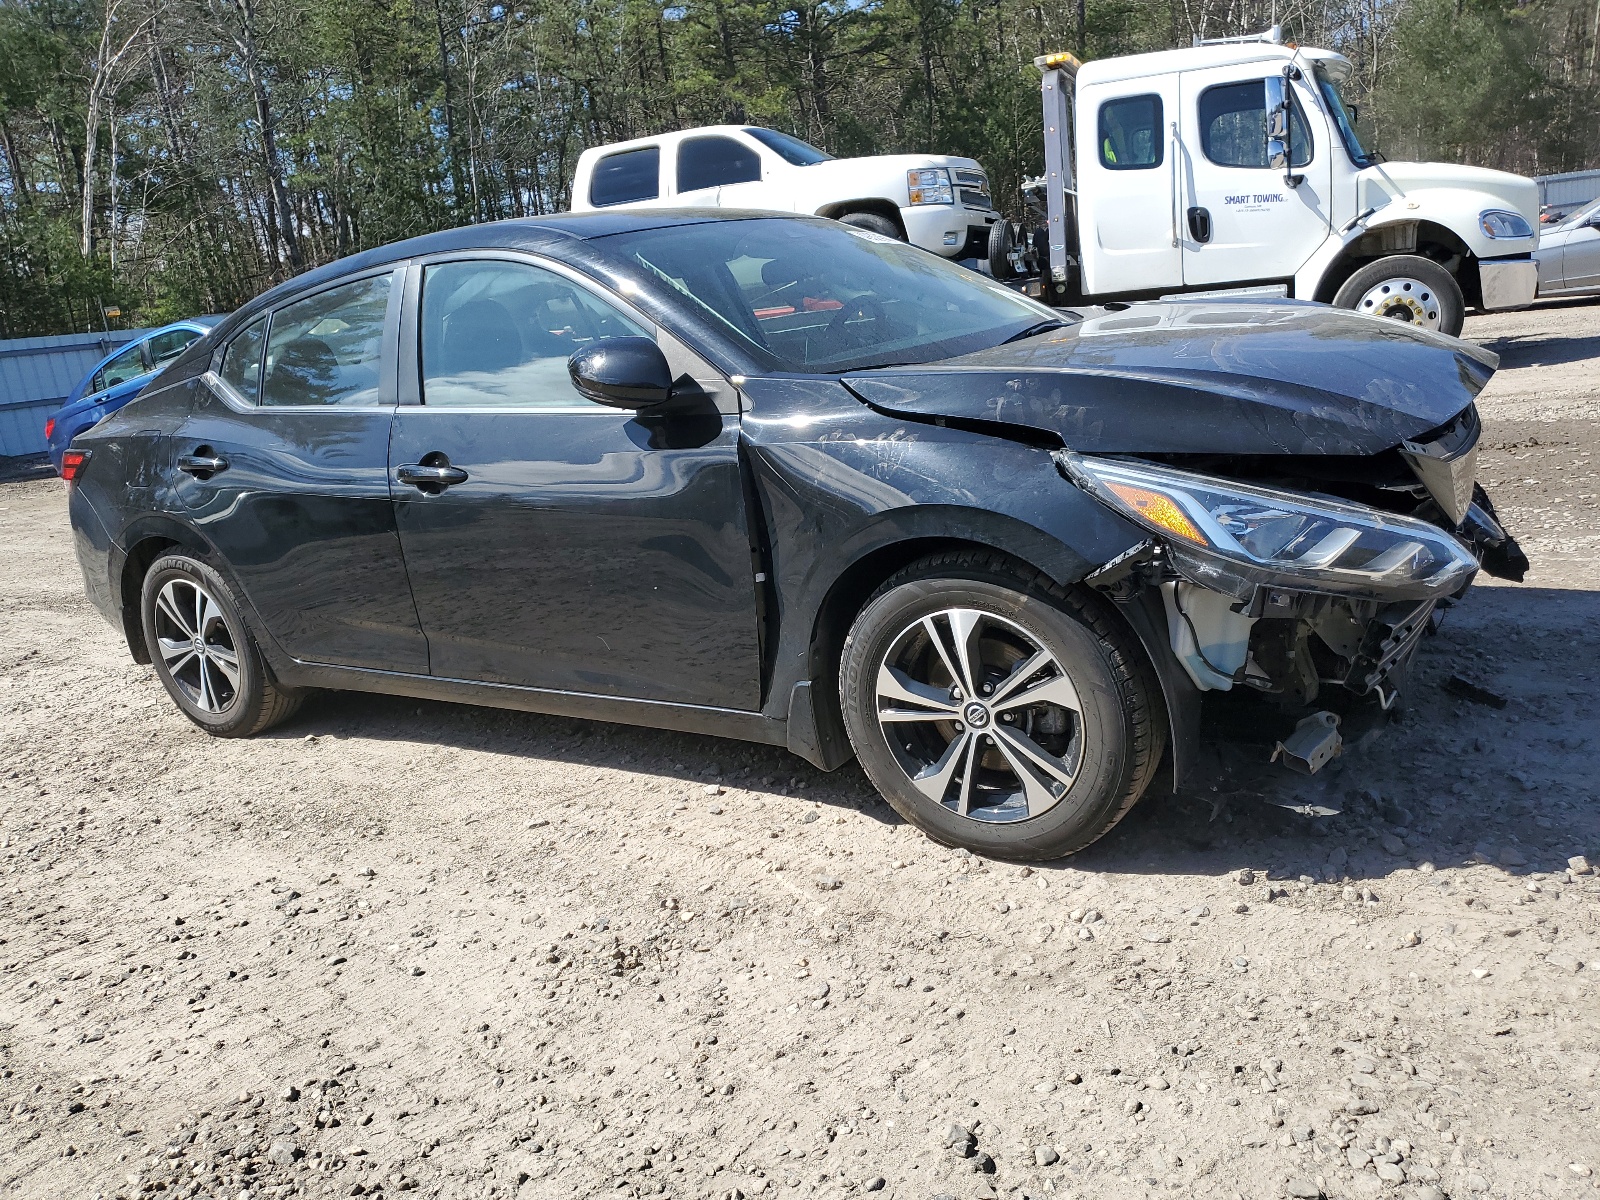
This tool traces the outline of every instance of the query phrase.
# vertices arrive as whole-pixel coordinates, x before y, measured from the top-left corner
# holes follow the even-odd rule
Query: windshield
[[[747,127],[745,131],[791,164],[797,166],[807,166],[832,160],[832,156],[801,140],[783,133],[761,127]]]
[[[1319,90],[1339,132],[1351,160],[1358,167],[1370,166],[1375,160],[1373,155],[1365,149],[1356,131],[1354,122],[1341,97],[1338,83],[1320,63],[1313,69]]]
[[[1600,198],[1588,204],[1582,206],[1555,225],[1551,231],[1568,229],[1585,224],[1590,218],[1600,214]]]
[[[989,348],[1042,323],[1064,324],[1062,315],[990,279],[898,241],[828,220],[773,218],[671,226],[596,239],[643,275],[640,282],[664,285],[768,372],[835,373],[893,364],[929,362]]]

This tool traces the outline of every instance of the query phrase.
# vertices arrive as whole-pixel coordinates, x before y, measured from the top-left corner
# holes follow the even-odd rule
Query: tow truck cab
[[[991,266],[1001,278],[1035,274],[1035,291],[1051,302],[1277,284],[1294,297],[1318,300],[1458,334],[1465,306],[1494,309],[1524,306],[1535,297],[1538,193],[1532,180],[1508,173],[1456,165],[1383,161],[1364,147],[1340,90],[1352,69],[1349,61],[1332,51],[1287,45],[1276,28],[1263,35],[1081,64],[1068,53],[1040,57],[1047,173],[1024,186],[1042,224],[1035,239],[1004,228],[991,241]]]

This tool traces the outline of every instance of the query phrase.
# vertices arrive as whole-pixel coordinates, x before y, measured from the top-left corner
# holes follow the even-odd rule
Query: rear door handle
[[[209,451],[209,447],[202,447],[196,453],[182,455],[177,458],[176,465],[179,470],[203,480],[226,469],[229,464],[226,458],[213,452],[207,453],[202,451]]]
[[[1190,207],[1187,211],[1189,229],[1194,241],[1204,244],[1210,242],[1212,234],[1210,215],[1208,209],[1201,207]]]
[[[437,494],[448,487],[466,482],[470,476],[466,471],[453,466],[422,463],[403,465],[396,470],[399,482],[413,486],[428,494]]]

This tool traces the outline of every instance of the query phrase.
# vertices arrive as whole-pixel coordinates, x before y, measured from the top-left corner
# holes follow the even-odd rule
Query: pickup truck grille
[[[962,203],[969,207],[988,209],[993,207],[987,176],[982,170],[958,168],[953,170],[952,175]]]

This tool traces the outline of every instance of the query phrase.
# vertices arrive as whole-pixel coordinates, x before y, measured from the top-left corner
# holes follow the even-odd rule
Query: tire
[[[1413,255],[1396,255],[1363,266],[1341,285],[1334,298],[1333,305],[1371,315],[1388,317],[1454,336],[1459,336],[1464,323],[1465,301],[1460,286],[1451,274],[1433,260]]]
[[[875,212],[866,211],[848,213],[838,218],[841,223],[901,241],[907,240],[905,235],[895,220]]]
[[[180,710],[195,724],[215,737],[250,737],[288,719],[300,706],[303,695],[277,684],[243,620],[233,590],[217,571],[196,557],[180,553],[163,556],[151,564],[141,587],[141,625],[156,673]]]
[[[1003,860],[1034,861],[1060,858],[1085,848],[1111,829],[1143,794],[1161,759],[1166,740],[1154,675],[1137,641],[1096,596],[1070,591],[996,553],[961,551],[932,556],[901,570],[879,589],[857,617],[841,652],[840,697],[847,731],[867,776],[898,813],[939,842]],[[965,630],[969,664],[995,689],[988,700],[950,691],[963,672],[955,633]],[[1010,672],[1030,659],[1035,664],[1024,677]],[[944,648],[933,645],[930,624]]]
[[[1009,255],[1017,245],[1011,221],[1002,218],[990,228],[987,244],[987,260],[991,275],[996,279],[1003,282],[1012,278],[1014,273]]]

